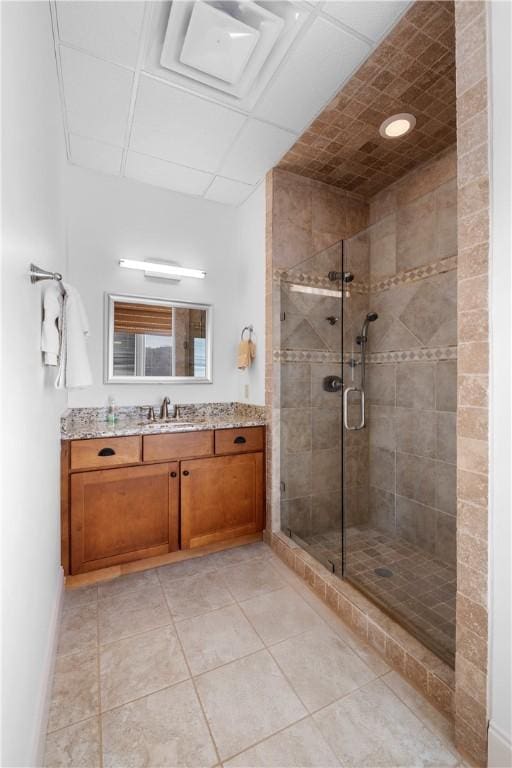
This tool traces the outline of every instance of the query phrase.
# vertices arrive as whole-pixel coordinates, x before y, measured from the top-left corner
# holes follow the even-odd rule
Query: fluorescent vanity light
[[[415,127],[416,121],[414,115],[407,113],[400,113],[387,118],[381,125],[379,129],[381,136],[389,139],[398,138],[404,136],[408,133]]]
[[[204,279],[207,273],[204,270],[187,268],[163,263],[126,259],[119,259],[119,266],[130,269],[141,270],[145,272],[163,276],[168,276],[172,278],[189,277],[193,278]]]
[[[337,297],[337,298],[341,297],[342,293],[341,291],[332,289],[320,288],[298,284],[290,284],[290,292],[294,292],[308,294]]]

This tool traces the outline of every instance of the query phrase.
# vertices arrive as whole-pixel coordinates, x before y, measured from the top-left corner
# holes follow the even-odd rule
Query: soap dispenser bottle
[[[108,400],[107,423],[110,425],[114,425],[117,420],[117,409],[114,397],[109,397]]]

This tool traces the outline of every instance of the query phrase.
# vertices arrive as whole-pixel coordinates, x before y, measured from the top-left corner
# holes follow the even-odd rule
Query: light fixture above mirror
[[[183,267],[170,263],[155,261],[150,261],[126,259],[123,258],[119,260],[119,265],[124,268],[144,271],[147,277],[158,277],[178,280],[183,277],[187,277],[200,279],[204,279],[206,275],[206,271],[199,269]]]

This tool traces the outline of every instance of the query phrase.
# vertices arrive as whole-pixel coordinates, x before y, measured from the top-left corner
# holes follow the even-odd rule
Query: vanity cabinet
[[[62,561],[65,573],[79,574],[144,558],[163,555],[181,549],[191,549],[260,532],[263,528],[265,500],[264,457],[264,427],[245,427],[240,429],[225,429],[64,441],[62,447],[61,505]]]
[[[131,560],[159,555],[178,549],[179,463],[167,463],[148,466],[127,467],[120,469],[110,469],[76,473],[71,476],[71,551],[72,573],[78,573],[127,562]]]
[[[257,532],[263,529],[263,454],[259,452],[192,460],[181,462],[181,546],[186,549],[207,545],[225,539]]]

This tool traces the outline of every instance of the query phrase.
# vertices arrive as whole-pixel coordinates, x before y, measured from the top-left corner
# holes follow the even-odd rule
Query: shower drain
[[[392,577],[393,575],[393,571],[387,568],[383,567],[379,567],[374,570],[375,574],[381,577]]]

